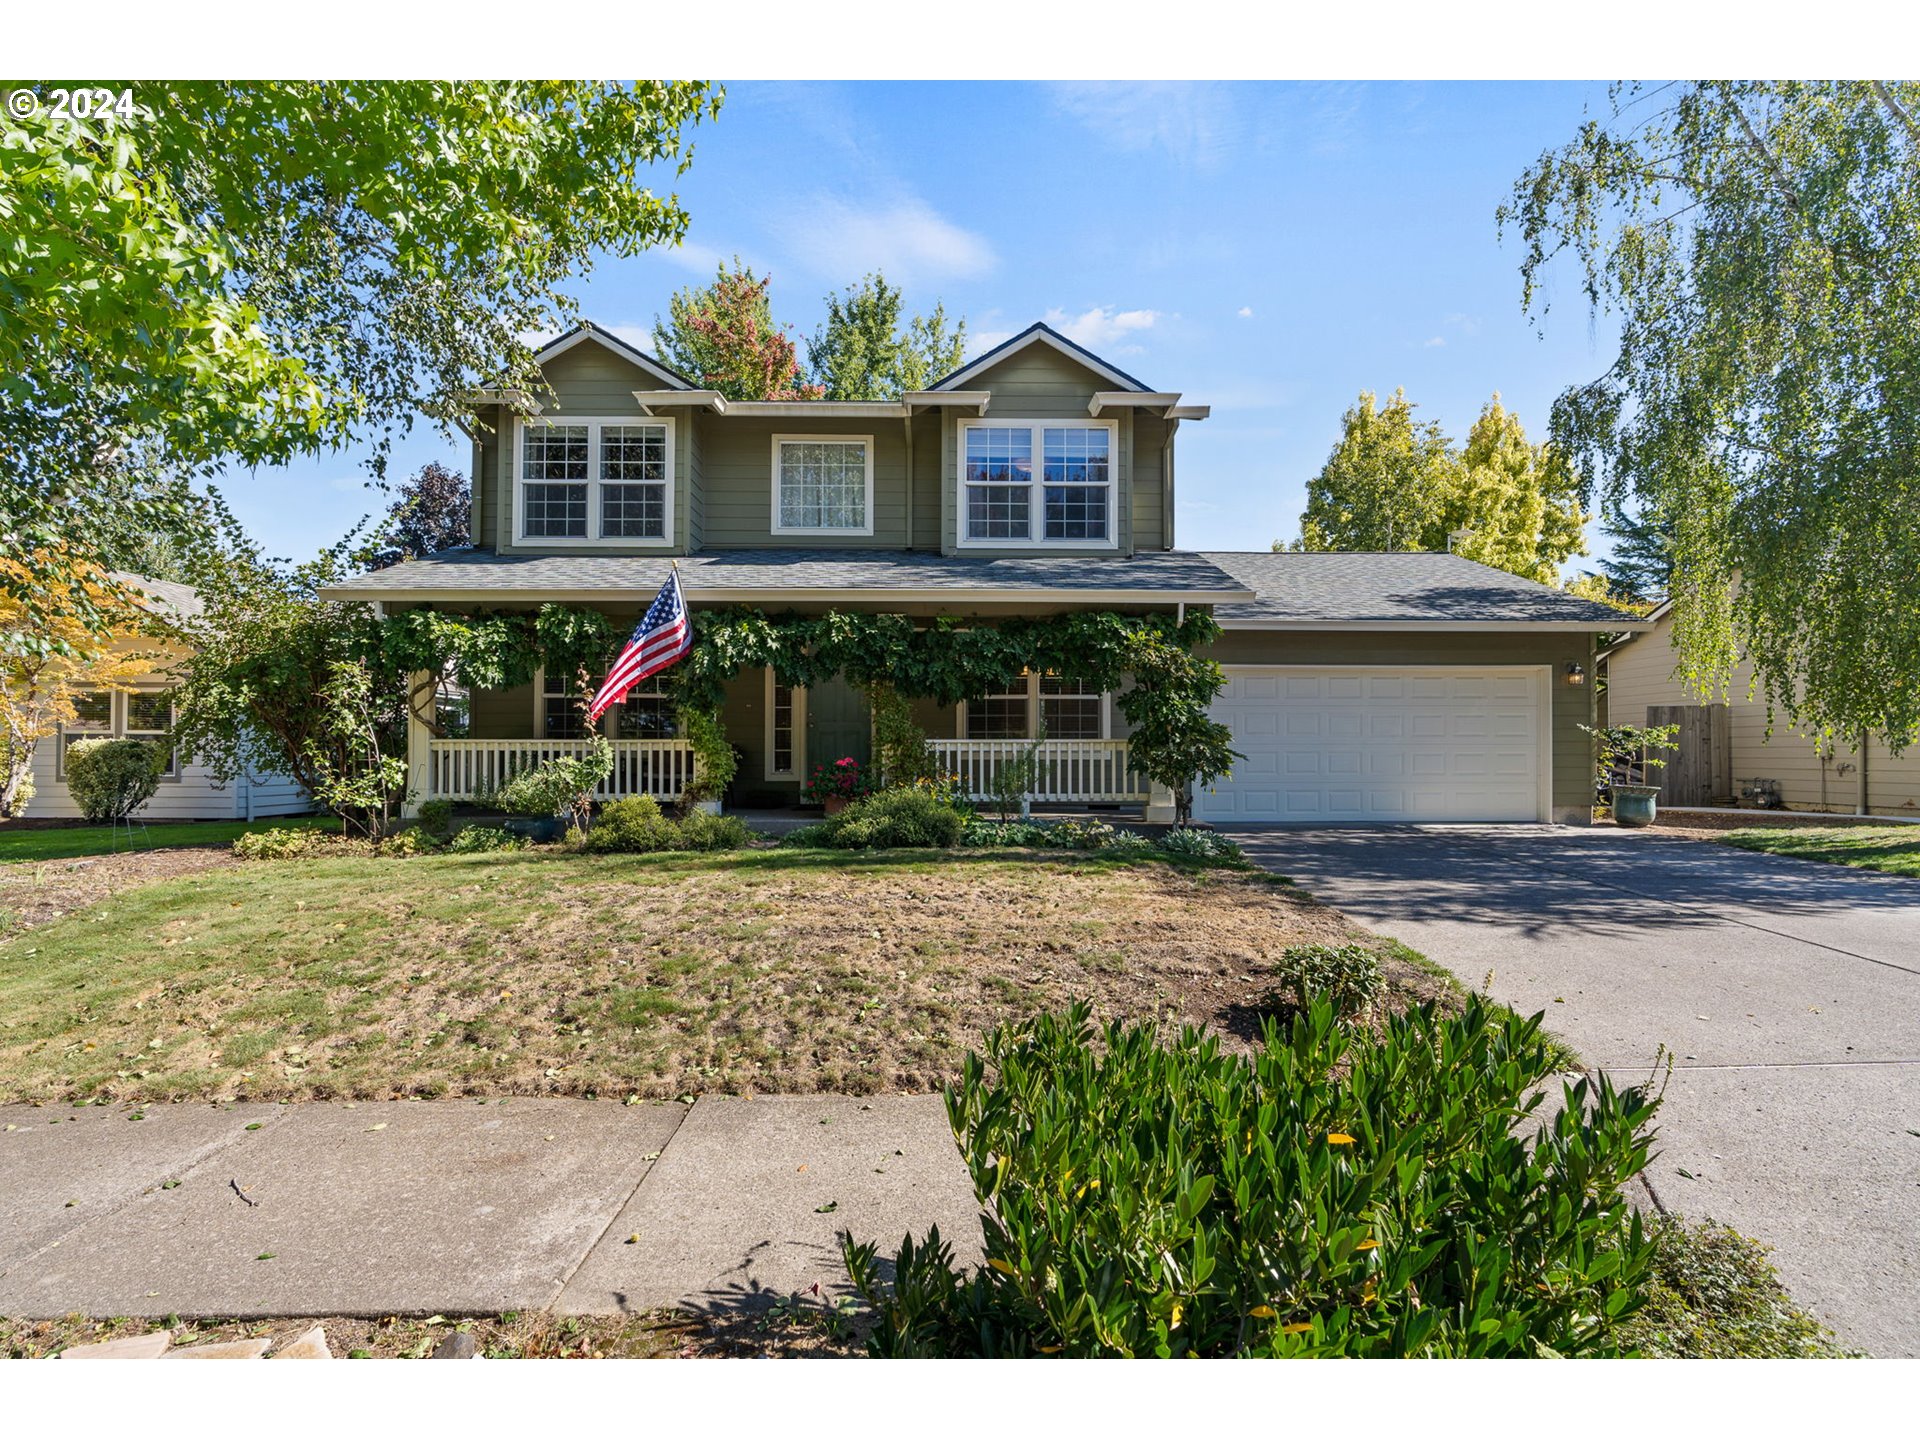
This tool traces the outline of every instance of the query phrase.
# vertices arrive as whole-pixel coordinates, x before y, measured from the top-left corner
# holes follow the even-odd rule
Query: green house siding
[[[699,482],[702,510],[702,542],[706,549],[828,547],[900,549],[908,547],[907,521],[906,438],[903,422],[896,418],[838,418],[828,415],[816,418],[702,416],[693,428],[699,432]],[[872,536],[824,534],[776,534],[773,529],[774,462],[773,437],[779,435],[866,437],[872,445],[873,474]]]
[[[1205,654],[1223,665],[1390,666],[1434,665],[1442,667],[1532,665],[1549,667],[1551,773],[1550,803],[1556,820],[1585,824],[1592,802],[1591,738],[1579,727],[1593,723],[1593,687],[1565,684],[1566,665],[1577,662],[1590,674],[1593,668],[1593,636],[1582,632],[1462,633],[1427,635],[1418,633],[1347,631],[1263,632],[1229,630]]]

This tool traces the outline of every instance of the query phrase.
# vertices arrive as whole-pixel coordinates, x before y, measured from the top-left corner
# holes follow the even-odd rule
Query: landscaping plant
[[[963,1273],[937,1232],[899,1249],[888,1284],[873,1245],[842,1239],[852,1285],[876,1311],[868,1349],[879,1356],[1600,1356],[1620,1349],[1619,1326],[1643,1302],[1653,1247],[1621,1189],[1647,1163],[1657,1100],[1599,1077],[1564,1086],[1560,1111],[1521,1134],[1542,1103],[1554,1056],[1537,1017],[1523,1021],[1474,996],[1452,1017],[1429,1005],[1388,1019],[1381,1034],[1341,1024],[1332,1005],[1320,1000],[1285,1029],[1270,1024],[1252,1061],[1223,1053],[1216,1038],[1191,1027],[1164,1045],[1150,1026],[1093,1028],[1086,1005],[994,1031],[947,1094],[948,1114],[982,1204],[986,1265]]]
[[[876,788],[872,773],[852,757],[844,757],[838,760],[817,765],[802,788],[803,799],[815,804],[823,804],[829,800],[851,801],[874,792]]]
[[[710,851],[740,849],[752,838],[743,822],[733,816],[714,815],[696,809],[676,821],[667,817],[655,799],[643,796],[621,799],[604,806],[591,827],[580,839],[578,848],[587,853],[653,853],[669,851]]]
[[[899,786],[856,800],[836,815],[783,837],[787,844],[803,848],[876,849],[908,847],[951,848],[959,843],[968,822],[960,812],[942,803],[931,791],[917,786]]]
[[[1262,1008],[1289,1022],[1297,1014],[1308,1013],[1316,1001],[1325,1001],[1343,1023],[1368,1019],[1385,986],[1378,955],[1364,945],[1350,943],[1341,945],[1314,944],[1289,946],[1284,950],[1275,970],[1281,985],[1267,995]]]
[[[121,822],[150,801],[167,766],[167,752],[159,745],[139,740],[122,739],[77,742],[64,755],[67,789],[89,823]]]

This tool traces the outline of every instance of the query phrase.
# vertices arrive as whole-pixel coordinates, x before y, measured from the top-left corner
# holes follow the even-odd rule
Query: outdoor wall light
[[[1584,667],[1577,662],[1568,662],[1565,672],[1566,683],[1571,686],[1583,686],[1586,681],[1586,673]]]

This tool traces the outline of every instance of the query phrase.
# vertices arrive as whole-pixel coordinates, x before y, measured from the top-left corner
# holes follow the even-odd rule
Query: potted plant
[[[850,802],[872,792],[874,785],[867,769],[852,757],[844,757],[836,761],[817,766],[803,788],[803,795],[809,802],[820,804],[828,817],[837,814]]]
[[[1596,798],[1601,805],[1610,806],[1615,824],[1632,829],[1653,825],[1657,815],[1657,797],[1662,787],[1650,782],[1652,770],[1667,763],[1660,752],[1675,750],[1679,725],[1649,726],[1581,727],[1596,737]]]

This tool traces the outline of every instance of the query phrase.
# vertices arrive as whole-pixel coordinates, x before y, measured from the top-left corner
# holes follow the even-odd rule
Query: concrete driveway
[[[1766,1243],[1791,1291],[1851,1345],[1887,1357],[1920,1355],[1920,882],[1750,852],[1651,832],[1525,827],[1292,828],[1243,826],[1230,829],[1252,858],[1376,930],[1411,945],[1478,988],[1491,971],[1491,994],[1526,1015],[1536,1011],[1592,1065],[1625,1080],[1645,1080],[1663,1043],[1676,1059],[1649,1181],[1660,1204],[1677,1213],[1718,1219]]]

